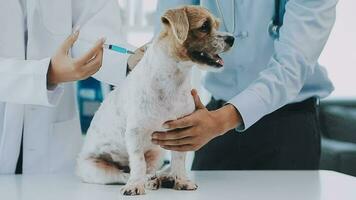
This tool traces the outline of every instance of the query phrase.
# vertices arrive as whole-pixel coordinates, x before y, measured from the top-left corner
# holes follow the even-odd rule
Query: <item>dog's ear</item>
[[[171,28],[174,35],[176,37],[180,44],[183,44],[184,42],[187,38],[189,30],[189,23],[185,8],[181,8],[177,9],[171,9],[165,12],[163,16],[162,15],[161,20],[163,24],[168,26]]]

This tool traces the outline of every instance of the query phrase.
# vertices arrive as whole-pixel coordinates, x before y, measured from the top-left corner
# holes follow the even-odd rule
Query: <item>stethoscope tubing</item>
[[[284,7],[282,9],[280,0],[275,0],[275,13],[267,28],[268,29],[267,31],[270,36],[276,40],[279,36],[279,30],[283,22]],[[232,18],[232,28],[230,31],[229,29],[226,22],[225,17],[222,11],[222,7],[219,0],[215,0],[216,6],[223,23],[225,30],[235,36],[236,30],[236,4],[235,0],[232,0],[232,12],[234,16]]]

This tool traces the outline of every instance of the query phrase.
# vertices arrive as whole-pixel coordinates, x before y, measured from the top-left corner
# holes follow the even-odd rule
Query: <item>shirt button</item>
[[[239,32],[236,36],[235,34],[235,37],[242,39],[248,38],[249,36],[249,35],[248,31],[243,31]]]

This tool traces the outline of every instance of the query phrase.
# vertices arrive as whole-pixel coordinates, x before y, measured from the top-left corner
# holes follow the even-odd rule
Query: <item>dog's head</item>
[[[163,29],[161,33],[161,39],[167,39],[169,50],[173,57],[179,61],[190,61],[197,64],[199,68],[206,69],[217,69],[223,67],[224,62],[218,54],[219,54],[228,50],[234,45],[234,37],[230,34],[218,31],[219,25],[219,20],[212,15],[208,10],[198,6],[186,6],[180,8],[167,10],[161,18],[163,25]]]

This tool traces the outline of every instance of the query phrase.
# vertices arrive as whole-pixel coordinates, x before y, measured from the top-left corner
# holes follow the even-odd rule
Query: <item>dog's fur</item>
[[[181,8],[168,10],[162,17],[163,30],[150,46],[142,59],[120,87],[109,94],[95,115],[87,134],[86,140],[77,162],[77,173],[84,182],[104,184],[113,183],[127,183],[122,189],[123,195],[138,195],[144,193],[144,188],[157,189],[161,186],[182,190],[194,190],[198,187],[187,177],[185,167],[185,152],[172,152],[172,160],[170,170],[165,174],[155,175],[157,169],[162,166],[163,150],[158,146],[151,143],[151,134],[155,131],[164,131],[162,124],[167,121],[176,119],[194,112],[195,107],[191,93],[191,85],[190,74],[192,66],[196,65],[203,69],[216,69],[222,67],[223,61],[217,54],[226,51],[232,46],[233,40],[232,36],[217,31],[219,24],[217,19],[204,8],[193,6],[187,6]],[[130,166],[130,174],[129,174],[126,166]],[[146,175],[150,175],[148,180]]]

